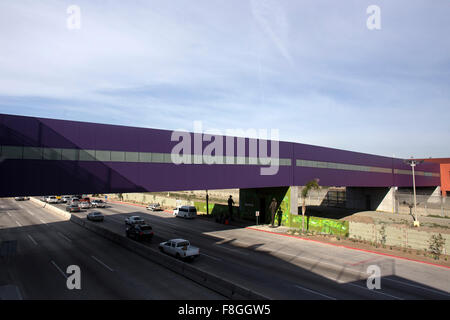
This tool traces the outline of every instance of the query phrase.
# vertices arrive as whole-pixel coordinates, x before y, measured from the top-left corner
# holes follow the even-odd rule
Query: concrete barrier
[[[102,227],[98,224],[92,223],[81,218],[66,212],[61,209],[51,205],[47,204],[45,208],[62,216],[67,218],[72,222],[81,226],[127,249],[136,253],[145,258],[185,277],[230,299],[266,300],[270,299],[265,296],[248,289],[240,286],[228,280],[223,279],[208,272],[174,258],[126,237]],[[36,199],[32,200],[37,203],[42,204],[43,203]]]
[[[30,201],[31,201],[40,206],[45,208],[62,217],[68,220],[71,218],[71,214],[63,210],[45,202],[43,202],[38,199],[31,197],[30,196]]]
[[[429,242],[432,236],[440,233],[437,232],[432,232],[392,226],[386,225],[385,229],[386,241],[386,245],[388,245],[421,250],[429,249]],[[352,238],[365,240],[380,243],[381,237],[381,225],[356,222],[349,222],[349,237]],[[447,255],[450,251],[450,234],[445,233],[441,233],[442,237],[445,239],[445,243],[443,247],[443,253]]]

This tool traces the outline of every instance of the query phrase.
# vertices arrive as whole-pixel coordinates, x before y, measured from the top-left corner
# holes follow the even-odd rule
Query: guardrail
[[[62,210],[48,203],[45,208],[65,218],[70,221],[83,227],[147,259],[181,275],[193,281],[230,299],[263,300],[268,300],[269,298],[232,282],[219,277],[208,272],[164,254],[160,252],[112,231],[78,217]],[[39,199],[30,198],[36,203],[43,204]]]

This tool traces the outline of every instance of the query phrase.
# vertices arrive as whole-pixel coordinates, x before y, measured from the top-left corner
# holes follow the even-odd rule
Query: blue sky
[[[397,157],[450,157],[450,4],[448,0],[418,1],[342,0],[338,1],[230,0],[104,1],[2,1],[0,6],[0,112],[14,114],[175,130],[181,128],[193,131],[193,121],[202,120],[204,129],[279,129],[281,140],[298,142]],[[67,7],[74,4],[81,8],[81,30],[67,29]],[[378,5],[381,10],[381,30],[367,30],[368,5]]]

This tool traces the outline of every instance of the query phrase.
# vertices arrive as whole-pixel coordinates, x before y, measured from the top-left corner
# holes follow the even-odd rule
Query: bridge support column
[[[372,211],[381,211],[393,213],[397,212],[396,206],[395,195],[396,191],[395,187],[346,187],[346,207],[350,209],[358,209]]]
[[[278,205],[277,214],[275,218],[275,225],[282,224],[288,219],[289,213],[297,215],[298,213],[298,186],[293,186],[289,187],[276,187],[262,188],[240,189],[239,194],[239,198],[240,216],[245,219],[256,221],[256,211],[259,211],[259,224],[267,224],[271,222],[271,214],[269,208],[272,199],[275,198]]]

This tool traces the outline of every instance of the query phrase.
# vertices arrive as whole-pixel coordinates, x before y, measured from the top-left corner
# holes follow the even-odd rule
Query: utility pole
[[[404,160],[404,162],[410,165],[412,169],[413,183],[413,194],[414,200],[413,198],[414,204],[414,220],[415,218],[414,226],[420,226],[420,224],[417,217],[417,204],[416,197],[415,178],[415,172],[414,170],[415,166],[423,162],[425,160],[414,160],[413,161],[412,156],[410,160]]]
[[[209,198],[208,191],[206,188],[206,205],[207,217],[209,214]]]

